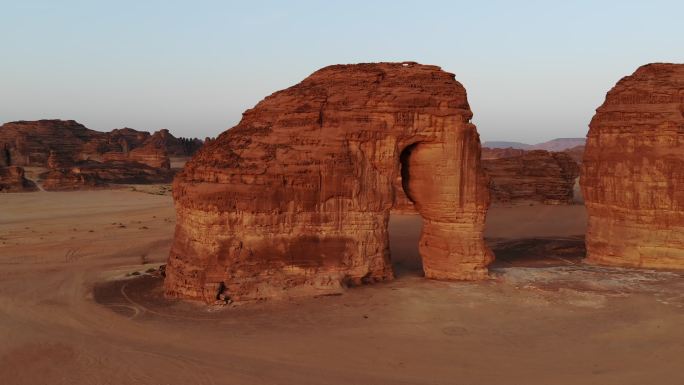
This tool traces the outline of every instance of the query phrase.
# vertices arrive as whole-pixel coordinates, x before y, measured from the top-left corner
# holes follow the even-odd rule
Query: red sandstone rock
[[[487,276],[486,266],[493,259],[482,238],[488,193],[480,162],[480,144],[463,86],[438,67],[407,63],[381,63],[377,64],[339,65],[323,68],[293,87],[275,93],[244,114],[241,122],[201,149],[175,180],[173,189],[177,213],[176,231],[166,271],[165,289],[168,296],[214,301],[219,294],[237,300],[323,294],[339,291],[345,286],[393,278],[389,255],[387,225],[393,201],[393,185],[402,168],[407,177],[406,186],[425,222],[419,246],[426,277],[444,279],[481,279]]]
[[[185,138],[183,137],[177,138],[170,134],[168,130],[162,128],[162,130],[155,132],[150,138],[146,140],[146,145],[152,145],[156,148],[164,149],[169,156],[182,157],[194,155],[203,145],[203,141],[196,138]]]
[[[189,156],[203,144],[199,139],[176,138],[166,130],[161,130],[151,135],[147,132],[139,131],[130,128],[116,129],[108,133],[91,130],[72,120],[40,120],[12,122],[0,126],[0,148],[1,152],[0,165],[39,166],[46,166],[48,157],[51,151],[58,153],[61,159],[73,162],[88,160],[101,162],[118,161],[132,161],[146,164],[152,167],[169,168],[169,154],[175,156]]]
[[[579,146],[574,147],[564,150],[563,152],[567,153],[573,160],[579,164],[583,163],[582,162],[585,150],[585,145],[581,145]]]
[[[482,161],[484,168],[490,178],[490,189],[493,201],[506,203],[519,202],[540,202],[546,204],[572,204],[575,182],[579,174],[579,166],[569,155],[563,152],[550,152],[542,150],[524,151],[522,155]]]
[[[72,120],[63,121],[59,120],[42,120],[38,121],[22,121],[6,123],[0,126],[0,148],[5,148],[5,157],[8,161],[8,165],[27,166],[45,166],[51,150],[75,156],[80,153],[85,143],[105,134],[91,130]]]
[[[53,168],[41,175],[43,189],[50,191],[63,191],[89,189],[109,187],[113,184],[133,184],[170,183],[174,175],[171,170],[153,167],[141,163],[125,161],[96,162],[92,161],[81,161],[72,164],[67,167]]]
[[[37,189],[35,183],[25,178],[23,168],[16,166],[10,166],[6,167],[0,167],[0,193],[25,192],[36,191]]]
[[[633,74],[620,80],[608,93],[605,101],[598,109],[591,122],[582,168],[581,183],[589,217],[586,239],[588,261],[601,264],[659,268],[684,268],[684,64],[650,64],[641,67]]]
[[[68,190],[86,188],[105,187],[113,183],[157,183],[171,181],[169,150],[175,155],[188,154],[196,150],[203,142],[197,139],[174,138],[167,130],[160,130],[153,135],[129,128],[117,129],[107,133],[91,130],[74,121],[51,120],[25,121],[6,123],[0,127],[0,166],[17,165],[46,166],[51,170],[44,174],[46,190]]]

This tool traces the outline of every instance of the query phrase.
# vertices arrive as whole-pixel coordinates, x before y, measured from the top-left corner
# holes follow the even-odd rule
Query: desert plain
[[[3,194],[0,204],[0,384],[540,384],[681,384],[684,352],[684,282],[681,271],[597,267],[583,263],[586,214],[582,204],[550,206],[540,204],[491,207],[488,213],[484,238],[497,257],[488,280],[473,282],[448,282],[423,279],[417,246],[421,223],[418,215],[392,215],[390,222],[390,245],[396,280],[352,288],[339,295],[222,305],[164,299],[159,267],[166,261],[175,226],[174,202],[166,185],[148,185],[108,190]]]

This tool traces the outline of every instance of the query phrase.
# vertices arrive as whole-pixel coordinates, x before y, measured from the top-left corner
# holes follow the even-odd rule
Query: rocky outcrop
[[[10,166],[6,167],[0,167],[0,193],[27,192],[39,190],[35,184],[35,183],[25,178],[24,169],[17,166]]]
[[[480,163],[480,144],[464,89],[451,75],[438,67],[406,62],[331,66],[320,70],[293,87],[275,93],[244,113],[241,122],[201,149],[176,178],[173,190],[177,215],[175,235],[166,270],[165,289],[168,296],[214,301],[218,298],[240,300],[335,293],[346,286],[392,279],[387,227],[393,200],[393,184],[401,172],[407,190],[425,221],[419,247],[426,277],[441,279],[483,279],[492,256],[481,239],[489,196]]]
[[[108,133],[92,130],[72,120],[40,120],[11,122],[0,126],[0,165],[38,166],[45,167],[51,151],[59,153],[61,158],[68,159],[72,162],[89,161],[105,162],[116,161],[125,161],[142,163],[152,167],[169,168],[169,155],[178,156],[189,156],[202,146],[202,140],[196,139],[176,138],[166,130],[161,130],[153,134],[128,128],[116,129]]]
[[[591,122],[582,168],[581,182],[589,218],[586,240],[588,261],[601,264],[658,268],[684,268],[684,64],[650,64],[641,67],[633,74],[620,80],[608,93],[604,102],[598,109]]]
[[[204,143],[202,140],[195,138],[185,138],[183,137],[177,138],[170,134],[168,130],[163,129],[154,133],[146,142],[146,144],[154,146],[154,148],[164,149],[169,156],[180,157],[192,156],[202,147]]]
[[[56,151],[76,157],[82,153],[83,146],[96,138],[100,139],[105,134],[88,129],[84,126],[72,120],[41,120],[39,121],[22,121],[6,123],[0,126],[0,148],[4,148],[5,156],[7,165],[28,166],[45,166],[51,149]]]
[[[111,184],[130,183],[168,183],[171,179],[169,151],[176,156],[185,156],[197,150],[204,143],[197,139],[174,138],[167,130],[161,130],[153,134],[128,128],[116,129],[107,133],[91,130],[72,120],[14,121],[0,126],[0,166],[21,165],[47,167],[49,171],[41,175],[46,190],[68,190],[107,187]]]
[[[50,191],[61,191],[89,189],[110,187],[115,184],[135,184],[168,183],[173,179],[173,172],[167,169],[152,167],[142,163],[114,161],[108,162],[80,161],[67,165],[63,164],[59,167],[53,168],[41,175],[43,189]]]
[[[573,204],[573,188],[576,180],[579,175],[579,166],[569,155],[563,152],[550,152],[542,150],[534,150],[532,151],[525,151],[522,155],[484,160],[483,165],[490,178],[490,189],[493,201],[505,203],[522,202],[538,202],[546,204]]]
[[[574,189],[579,172],[579,166],[570,155],[565,152],[529,151],[512,148],[490,148],[482,147],[482,164],[488,175],[492,202],[510,204],[526,204],[534,202],[554,205],[574,203],[579,198]],[[406,196],[402,183],[402,179],[399,175],[394,183],[395,196],[392,212],[402,214],[416,214],[413,202]]]

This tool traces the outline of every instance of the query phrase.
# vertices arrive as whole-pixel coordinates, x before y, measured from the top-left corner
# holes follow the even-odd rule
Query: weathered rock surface
[[[23,192],[29,192],[38,190],[37,186],[31,181],[25,178],[24,169],[17,166],[9,166],[7,167],[0,167],[0,193]]]
[[[579,166],[566,152],[550,152],[542,150],[534,150],[532,151],[524,151],[522,155],[483,160],[483,166],[490,178],[490,189],[493,201],[505,203],[520,202],[540,202],[546,204],[572,204],[574,195],[573,188],[576,180],[579,175]]]
[[[598,109],[591,122],[582,168],[581,182],[589,218],[586,240],[588,261],[601,264],[659,268],[684,268],[684,64],[650,64],[641,67],[633,74],[622,79],[608,93],[605,101]]]
[[[51,149],[66,154],[70,154],[75,157],[81,154],[84,144],[96,138],[101,138],[105,134],[88,129],[84,126],[72,120],[63,121],[59,120],[42,120],[38,121],[22,121],[6,123],[0,126],[0,148],[4,149],[4,155],[7,165],[28,166],[45,166]]]
[[[389,255],[387,225],[393,201],[393,183],[403,171],[405,186],[425,221],[419,248],[427,278],[443,279],[481,279],[487,275],[486,265],[493,259],[482,238],[488,193],[480,162],[480,144],[464,89],[451,75],[437,67],[405,62],[332,66],[321,69],[293,87],[275,93],[244,113],[241,122],[201,149],[176,178],[173,189],[178,221],[166,272],[165,289],[168,296],[212,301],[222,297],[239,300],[334,293],[346,286],[393,278]]]

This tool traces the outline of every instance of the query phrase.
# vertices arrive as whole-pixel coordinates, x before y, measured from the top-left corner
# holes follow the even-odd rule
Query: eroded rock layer
[[[37,191],[38,189],[36,185],[25,177],[23,168],[16,166],[11,166],[7,167],[0,167],[0,193],[23,192]]]
[[[603,264],[660,268],[684,268],[684,64],[650,64],[641,67],[633,74],[620,80],[608,93],[605,101],[598,109],[591,122],[583,161],[581,182],[589,218],[586,240],[588,261]]]
[[[403,171],[406,187],[425,221],[419,247],[427,278],[478,279],[485,277],[491,256],[482,239],[488,192],[480,164],[480,144],[464,89],[451,75],[438,67],[407,63],[381,63],[377,64],[339,65],[323,68],[293,87],[275,93],[244,113],[241,122],[201,149],[173,182],[178,225],[166,270],[165,290],[169,296],[209,300],[227,297],[237,300],[334,293],[345,286],[393,278],[388,247],[387,223],[394,198],[392,184]]]

